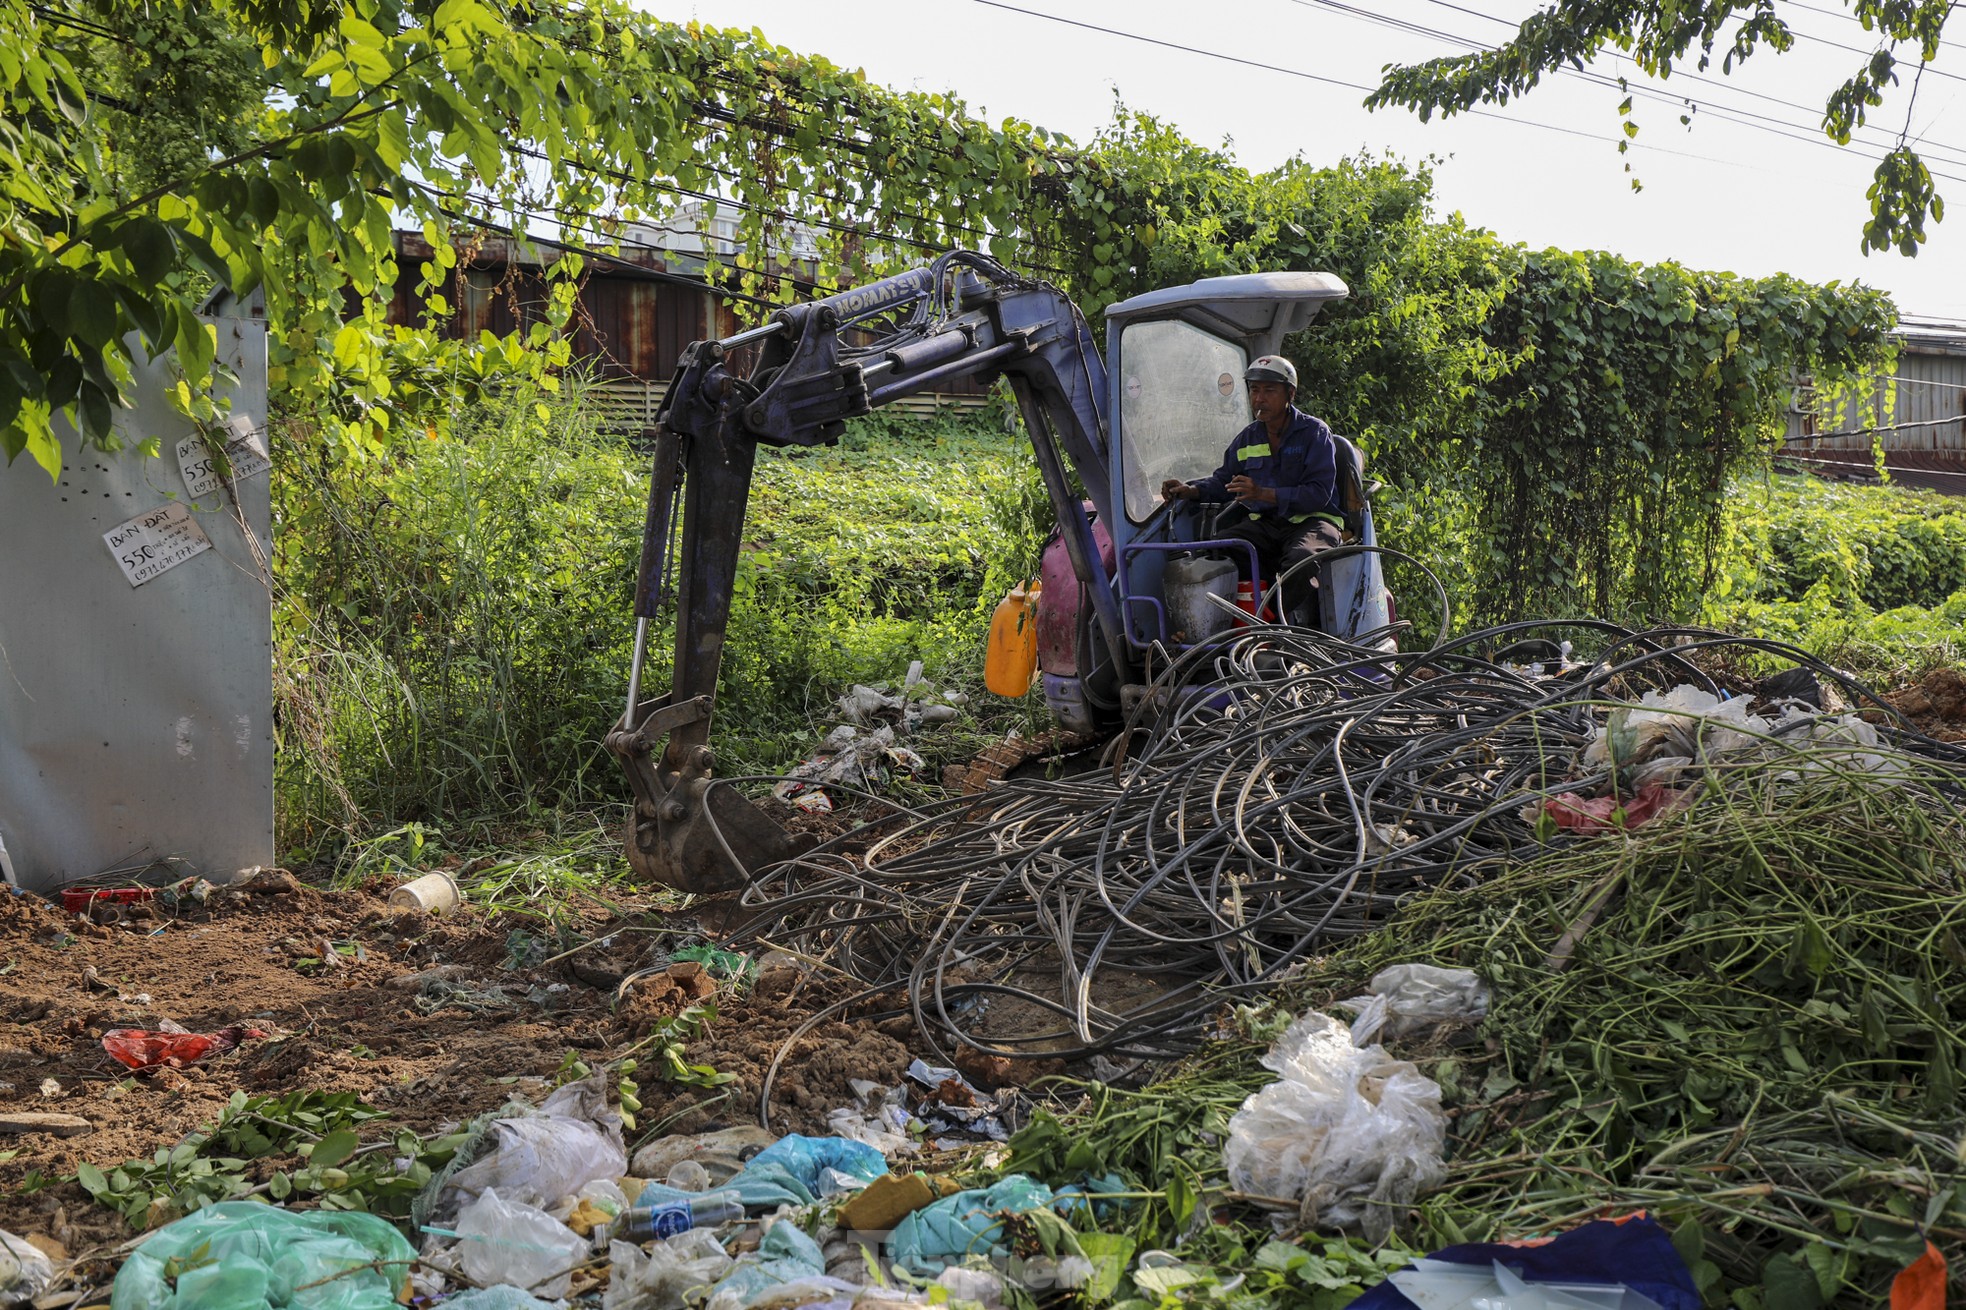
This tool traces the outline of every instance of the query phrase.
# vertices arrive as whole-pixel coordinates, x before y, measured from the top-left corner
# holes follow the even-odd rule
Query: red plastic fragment
[[[1923,1255],[1899,1273],[1894,1280],[1890,1297],[1890,1310],[1946,1310],[1947,1261],[1938,1248],[1928,1241]]]
[[[244,1039],[265,1036],[260,1030],[240,1025],[232,1025],[210,1034],[124,1029],[107,1031],[102,1038],[103,1048],[114,1058],[131,1069],[141,1071],[163,1067],[178,1068],[233,1049]]]
[[[1547,799],[1544,810],[1560,828],[1589,833],[1635,828],[1685,802],[1688,793],[1680,789],[1671,789],[1657,783],[1645,785],[1632,799],[1621,801],[1615,797],[1584,798],[1572,793],[1562,793]],[[1623,824],[1615,822],[1612,816],[1622,808]]]

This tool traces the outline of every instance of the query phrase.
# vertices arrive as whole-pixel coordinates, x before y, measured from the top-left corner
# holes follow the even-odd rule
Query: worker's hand
[[[1246,475],[1238,475],[1227,482],[1227,492],[1236,499],[1252,503],[1273,505],[1278,501],[1275,489],[1259,485]]]
[[[1162,483],[1161,492],[1163,499],[1168,501],[1197,499],[1199,495],[1198,490],[1184,481],[1177,479],[1167,479]]]

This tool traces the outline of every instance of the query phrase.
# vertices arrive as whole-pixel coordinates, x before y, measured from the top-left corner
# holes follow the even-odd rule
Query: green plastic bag
[[[416,1254],[406,1240],[388,1221],[360,1212],[291,1211],[247,1200],[217,1203],[163,1227],[145,1241],[119,1270],[112,1287],[111,1310],[392,1310]]]

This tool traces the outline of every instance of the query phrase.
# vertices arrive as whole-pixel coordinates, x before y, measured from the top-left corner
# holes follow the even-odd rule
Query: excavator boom
[[[961,376],[1008,378],[1019,405],[1076,574],[1089,588],[1106,659],[1121,673],[1130,662],[1117,599],[1103,568],[1087,514],[1065,470],[1068,457],[1100,515],[1109,514],[1105,371],[1085,317],[1058,288],[1022,277],[982,255],[955,251],[930,265],[828,298],[782,308],[766,324],[721,341],[696,342],[686,349],[659,416],[635,606],[637,625],[627,704],[605,743],[626,769],[636,803],[624,844],[637,876],[699,894],[733,890],[803,847],[716,774],[710,739],[717,682],[742,544],[743,520],[758,446],[811,446],[836,442],[847,420]],[[675,636],[668,692],[643,698],[651,636],[673,608]],[[732,351],[756,345],[758,361],[743,377],[731,366]]]

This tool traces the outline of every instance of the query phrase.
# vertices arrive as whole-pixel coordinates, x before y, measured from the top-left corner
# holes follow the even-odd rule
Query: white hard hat
[[[1293,364],[1286,358],[1276,355],[1266,355],[1253,360],[1244,373],[1245,382],[1271,381],[1283,383],[1294,391],[1298,385],[1297,373]]]

